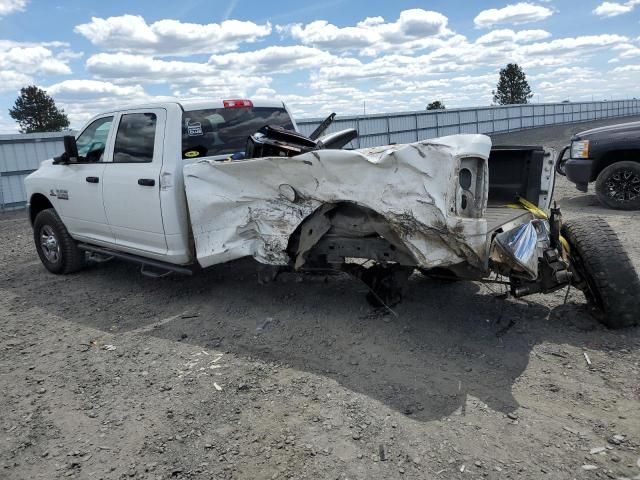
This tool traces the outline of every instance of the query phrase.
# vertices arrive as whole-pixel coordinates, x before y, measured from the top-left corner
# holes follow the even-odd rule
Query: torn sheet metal
[[[486,243],[487,227],[484,218],[488,184],[487,162],[491,146],[490,138],[482,135],[457,135],[417,143],[357,150],[319,150],[291,158],[262,158],[228,162],[205,159],[184,167],[185,187],[198,262],[204,267],[251,255],[262,264],[285,265],[291,262],[287,250],[289,239],[299,225],[317,210],[328,204],[347,202],[365,207],[381,215],[414,258],[418,267],[429,268],[467,262],[480,268],[486,265],[488,253]],[[462,158],[469,169],[469,159],[475,159],[473,192],[460,186],[459,178]]]

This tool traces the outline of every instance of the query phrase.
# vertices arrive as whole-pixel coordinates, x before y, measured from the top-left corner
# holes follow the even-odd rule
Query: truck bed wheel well
[[[46,209],[53,208],[53,206],[47,197],[42,194],[38,193],[32,195],[30,199],[29,219],[32,226],[38,213]]]
[[[306,263],[307,256],[313,252],[323,254],[335,254],[336,257],[365,258],[381,261],[392,261],[406,265],[415,265],[416,261],[402,240],[384,217],[373,210],[355,203],[343,201],[323,205],[305,219],[290,237],[288,249],[289,255],[297,270]]]
[[[640,163],[640,149],[625,149],[623,150],[614,150],[606,153],[596,162],[596,168],[593,169],[591,181],[595,181],[599,175],[604,169],[613,164],[622,161],[632,161]]]

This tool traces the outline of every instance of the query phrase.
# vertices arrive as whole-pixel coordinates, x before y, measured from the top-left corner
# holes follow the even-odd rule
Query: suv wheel
[[[568,221],[562,227],[562,234],[568,242],[570,247],[571,270],[578,276],[576,286],[583,291],[595,318],[609,328],[617,329],[636,325],[640,319],[640,281],[637,273],[618,237],[606,221],[598,217],[584,217],[584,218]]]
[[[54,209],[47,209],[38,213],[34,221],[33,229],[35,246],[39,256],[44,266],[51,272],[57,274],[65,274],[74,272],[81,269],[84,265],[85,261],[85,254],[78,247]]]
[[[632,161],[621,161],[613,164],[605,168],[598,176],[596,183],[596,193],[601,203],[610,208],[624,210],[631,210],[640,209],[640,164]]]

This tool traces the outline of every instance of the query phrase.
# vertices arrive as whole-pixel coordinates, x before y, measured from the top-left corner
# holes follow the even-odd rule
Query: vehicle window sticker
[[[203,131],[202,126],[200,122],[195,122],[193,123],[187,123],[187,132],[188,136],[201,136],[203,135]]]

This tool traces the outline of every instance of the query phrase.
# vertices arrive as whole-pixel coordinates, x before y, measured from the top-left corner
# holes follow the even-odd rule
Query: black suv
[[[585,131],[574,135],[569,146],[562,151],[556,170],[577,185],[578,190],[586,192],[590,182],[596,182],[596,193],[601,203],[610,208],[625,210],[640,209],[640,121],[603,127]],[[571,152],[569,158],[563,159],[567,151]]]

